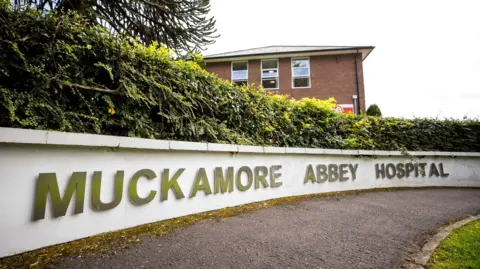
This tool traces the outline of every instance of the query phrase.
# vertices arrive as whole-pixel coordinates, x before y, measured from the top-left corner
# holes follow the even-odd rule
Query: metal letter
[[[169,181],[169,169],[164,169],[162,174],[161,189],[161,194],[160,201],[163,201],[168,200],[168,193],[171,188],[172,190],[174,195],[177,200],[185,198],[185,197],[178,183],[178,179],[184,171],[186,169],[182,168],[179,168],[175,173],[171,179]]]
[[[432,177],[434,175],[437,177],[441,176],[440,175],[438,170],[435,164],[436,163],[431,163],[429,177]]]
[[[414,166],[412,163],[408,163],[405,165],[406,175],[407,178],[410,177],[410,172],[413,172],[415,167]]]
[[[427,163],[420,163],[418,164],[420,168],[420,174],[423,176],[421,177],[425,177],[426,173],[426,170],[425,169],[427,165]]]
[[[378,165],[380,164],[375,164],[375,167],[376,179],[379,179],[381,174],[383,180],[385,177],[385,166],[384,164]]]
[[[390,163],[386,165],[386,170],[387,178],[389,179],[393,179],[395,177],[396,173],[396,169],[394,164]],[[390,170],[392,170],[392,173],[390,173]]]
[[[358,164],[352,165],[353,164],[349,164],[349,168],[352,174],[352,180],[353,182],[356,178],[356,172],[358,168]]]
[[[280,165],[275,165],[270,167],[270,184],[271,188],[276,188],[282,186],[283,183],[281,182],[276,182],[276,178],[277,179],[283,174],[279,173],[274,173],[278,170],[282,168],[282,166]]]
[[[189,198],[191,198],[195,197],[197,192],[200,191],[204,191],[205,195],[209,195],[212,194],[211,188],[206,173],[205,168],[200,168],[197,173]]]
[[[338,166],[335,164],[329,164],[328,167],[329,180],[330,182],[334,182],[334,181],[338,180],[339,176],[338,171]]]
[[[327,171],[328,169],[326,165],[320,164],[322,165],[317,165],[317,183],[324,183],[328,179],[328,175]]]
[[[233,180],[234,168],[232,167],[228,167],[227,169],[226,176],[225,178],[222,169],[222,167],[216,167],[214,171],[214,193],[216,194],[220,192],[223,193],[227,192],[227,188],[229,192],[233,192]]]
[[[93,177],[91,191],[91,203],[94,210],[98,211],[102,211],[109,210],[114,208],[122,201],[123,193],[124,171],[117,171],[115,176],[114,189],[113,193],[114,197],[112,201],[108,203],[103,203],[101,200],[101,191],[102,171],[96,171],[93,173]]]
[[[449,175],[449,173],[446,173],[444,172],[443,163],[440,163],[439,165],[440,169],[440,173],[441,177],[448,177]]]
[[[404,165],[405,167],[404,163],[398,163],[396,168],[397,172],[397,178],[402,179],[404,176],[405,178],[405,172]]]
[[[85,194],[86,172],[74,172],[70,178],[62,199],[60,195],[57,179],[55,173],[40,173],[37,180],[35,196],[35,205],[33,217],[33,220],[37,220],[44,219],[48,194],[50,193],[53,216],[58,217],[65,215],[73,195],[75,191],[75,201],[74,214],[78,214],[83,213]]]
[[[243,191],[247,191],[251,186],[253,182],[253,175],[252,171],[249,167],[245,166],[243,166],[237,171],[236,178],[236,183],[237,189],[243,192]],[[242,172],[245,172],[247,175],[247,180],[248,180],[246,185],[242,185],[241,178]]]
[[[266,178],[268,174],[268,168],[264,166],[258,166],[260,167],[255,167],[254,172],[255,170],[255,189],[261,188],[260,187],[260,181],[262,184],[263,188],[268,188],[269,186],[267,181]]]
[[[139,197],[137,190],[137,185],[138,181],[141,177],[145,177],[147,180],[151,180],[156,178],[156,176],[155,172],[149,169],[143,169],[138,171],[133,175],[129,184],[129,195],[130,199],[134,205],[138,205],[138,206],[146,204],[152,201],[156,195],[156,191],[152,190],[147,197],[143,198]]]
[[[308,181],[312,181],[310,182],[314,183],[316,182],[316,178],[314,173],[312,165],[311,164],[307,166],[306,174],[304,180],[304,184],[308,183]]]
[[[348,172],[348,164],[340,164],[340,181],[347,181],[349,178],[345,176]]]

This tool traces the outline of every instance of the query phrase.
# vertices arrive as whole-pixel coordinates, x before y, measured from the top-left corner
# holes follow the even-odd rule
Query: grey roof
[[[205,59],[211,59],[226,58],[239,57],[259,55],[280,54],[308,52],[334,51],[349,50],[364,49],[373,50],[374,46],[284,46],[274,45],[276,46],[271,46],[255,48],[235,51],[215,54],[209,55],[204,56]],[[364,58],[367,56],[365,54]]]

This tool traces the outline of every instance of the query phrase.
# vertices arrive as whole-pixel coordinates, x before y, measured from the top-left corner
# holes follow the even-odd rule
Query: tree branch
[[[217,37],[214,17],[208,15],[210,10],[210,1],[206,0],[92,0],[10,0],[18,8],[34,7],[42,11],[56,10],[62,14],[72,9],[88,19],[88,26],[95,24],[106,25],[111,33],[118,35],[124,33],[147,45],[154,41],[176,50],[178,53],[191,52],[197,52],[203,50],[205,46],[213,43]]]
[[[74,83],[70,83],[65,85],[67,85],[70,87],[82,89],[86,90],[95,91],[108,94],[119,95],[123,95],[121,91],[115,90],[106,89],[95,87],[86,86]]]

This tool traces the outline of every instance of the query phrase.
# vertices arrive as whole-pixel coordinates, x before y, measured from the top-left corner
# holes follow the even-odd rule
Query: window
[[[295,88],[308,88],[311,86],[310,75],[310,67],[309,58],[299,58],[297,59],[292,59],[292,87]]]
[[[248,63],[249,62],[246,61],[242,62],[232,62],[232,73],[231,78],[232,76],[232,82],[236,85],[247,85],[248,83]]]
[[[261,73],[262,81],[262,87],[266,89],[279,89],[279,81],[278,64],[278,60],[274,59],[275,60],[262,60],[261,65],[261,69],[262,75]]]

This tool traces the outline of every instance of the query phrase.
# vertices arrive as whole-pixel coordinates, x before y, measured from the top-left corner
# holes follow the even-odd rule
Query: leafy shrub
[[[0,126],[9,127],[175,140],[300,147],[339,148],[350,149],[480,151],[480,124],[476,121],[417,119],[412,120],[349,115],[340,114],[333,111],[335,100],[304,99],[297,101],[256,88],[235,86],[202,69],[197,62],[201,62],[201,57],[193,57],[194,61],[174,60],[170,50],[155,44],[144,46],[127,37],[113,36],[101,26],[86,27],[88,23],[76,14],[59,15],[54,13],[42,14],[32,10],[14,11],[5,4],[0,11]]]
[[[380,108],[375,104],[373,104],[369,106],[366,112],[367,115],[370,116],[382,116],[382,114]]]

